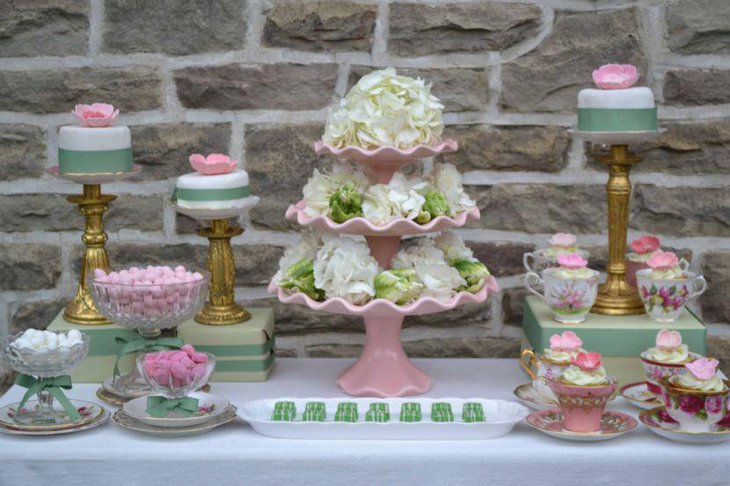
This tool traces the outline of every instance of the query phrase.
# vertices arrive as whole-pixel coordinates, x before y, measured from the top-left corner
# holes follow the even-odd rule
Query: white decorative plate
[[[557,403],[554,401],[549,400],[536,389],[531,382],[517,386],[513,392],[513,393],[522,403],[535,410],[544,410],[556,407]]]
[[[642,423],[653,432],[658,435],[672,441],[689,444],[716,444],[730,440],[730,411],[716,427],[714,431],[705,433],[697,432],[687,432],[678,430],[678,423],[671,418],[666,412],[665,407],[661,406],[646,410],[641,412],[639,417]]]
[[[170,417],[158,418],[150,416],[146,411],[147,405],[147,396],[133,399],[125,403],[122,408],[125,413],[132,418],[140,422],[157,427],[167,428],[188,427],[195,426],[206,423],[213,420],[227,410],[230,405],[228,400],[219,396],[202,392],[193,392],[187,396],[198,399],[199,412],[189,417]]]
[[[529,409],[515,402],[477,398],[462,399],[458,398],[388,398],[384,399],[343,397],[339,398],[283,398],[256,400],[243,404],[239,415],[250,424],[256,432],[270,437],[297,439],[371,440],[475,440],[496,438],[508,434],[514,426],[529,414]],[[294,421],[279,421],[271,420],[276,402],[293,402],[298,410]],[[302,420],[302,414],[308,402],[324,402],[326,410],[326,419],[322,422]],[[357,405],[359,419],[355,422],[342,422],[333,420],[339,403],[353,403]],[[454,421],[444,422],[431,421],[431,407],[432,403],[447,403],[451,405]],[[462,411],[465,403],[477,403],[482,406],[485,418],[483,422],[462,422]],[[388,404],[390,419],[384,422],[368,422],[365,417],[371,404]],[[400,410],[403,403],[418,403],[421,409],[421,421],[400,422]]]
[[[228,423],[237,418],[237,408],[231,404],[225,411],[214,419],[205,423],[186,427],[156,427],[139,421],[129,416],[122,410],[116,411],[113,416],[113,420],[122,427],[134,431],[149,435],[165,437],[179,437],[199,435],[207,432]]]
[[[641,382],[636,382],[625,385],[619,391],[622,397],[636,407],[646,410],[661,406],[663,406],[663,402],[654,394],[648,391],[647,383],[643,381]]]
[[[46,429],[30,430],[19,428],[10,427],[5,425],[0,425],[0,432],[14,435],[37,436],[43,436],[60,435],[79,432],[95,428],[106,423],[112,414],[107,410],[103,408],[103,413],[99,415],[92,421],[79,426],[48,430]]]
[[[54,423],[30,423],[20,422],[15,419],[19,403],[14,403],[0,408],[0,426],[29,431],[46,431],[59,430],[71,428],[76,428],[95,421],[106,411],[99,405],[89,402],[71,399],[69,400],[80,414],[80,418],[77,422],[72,422],[59,402],[54,400],[54,409],[56,412]],[[27,401],[23,408],[25,410],[34,410],[37,405],[37,399],[32,399]]]

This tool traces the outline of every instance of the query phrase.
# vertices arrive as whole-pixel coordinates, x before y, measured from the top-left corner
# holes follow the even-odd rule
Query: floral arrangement
[[[228,156],[223,154],[216,153],[210,154],[207,157],[200,154],[193,154],[189,157],[189,161],[194,170],[205,175],[217,175],[229,173],[235,169],[238,161],[233,160]]]
[[[420,79],[397,75],[395,68],[388,68],[371,72],[363,77],[350,90],[337,106],[330,110],[323,138],[323,142],[338,148],[354,146],[370,149],[387,146],[405,149],[419,145],[435,145],[440,139],[444,126],[441,113],[444,107],[437,97],[431,94],[431,86]]]
[[[80,122],[81,126],[86,127],[105,127],[112,126],[119,113],[119,109],[115,109],[113,105],[105,103],[94,103],[90,105],[84,104],[77,104],[72,112]]]
[[[423,238],[399,251],[393,258],[390,271],[380,268],[364,242],[346,237],[324,236],[321,242],[314,240],[311,234],[304,236],[298,245],[286,251],[280,262],[280,268],[272,282],[281,288],[304,293],[314,300],[321,301],[329,298],[340,297],[356,305],[363,305],[373,299],[385,299],[402,306],[423,297],[431,297],[441,301],[447,301],[460,291],[475,293],[482,289],[490,275],[486,266],[479,262],[456,234],[447,232],[435,238]]]
[[[331,172],[321,172],[317,169],[304,187],[305,214],[310,216],[325,215],[337,223],[342,223],[356,217],[363,217],[375,225],[385,225],[398,218],[406,218],[422,225],[439,216],[453,217],[458,213],[473,209],[477,205],[464,191],[461,176],[453,164],[436,164],[431,172],[424,176],[407,177],[401,173],[395,173],[388,184],[371,184],[363,173],[344,163],[334,167]]]

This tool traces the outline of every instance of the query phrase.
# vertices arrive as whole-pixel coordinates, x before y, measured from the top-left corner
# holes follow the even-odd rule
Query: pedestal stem
[[[406,355],[403,349],[400,338],[403,316],[364,316],[366,332],[366,343],[362,354],[356,363],[344,372],[338,381],[338,385],[348,394],[356,396],[372,396],[383,397],[419,395],[429,390],[431,383],[431,378],[415,366]]]
[[[67,306],[64,312],[64,319],[77,324],[93,325],[110,324],[109,320],[102,316],[97,310],[86,285],[86,277],[97,268],[109,270],[109,261],[105,246],[108,237],[103,228],[103,215],[108,208],[108,204],[117,197],[113,195],[102,195],[100,184],[83,185],[83,195],[76,195],[67,197],[68,201],[78,205],[80,212],[85,216],[85,230],[82,236],[82,242],[86,245],[82,264],[79,274],[79,282],[74,299]]]
[[[371,255],[377,260],[382,268],[389,269],[391,265],[391,261],[393,257],[398,251],[401,239],[401,236],[381,236],[371,235],[366,237],[370,250]]]
[[[615,315],[629,315],[640,314],[644,312],[644,307],[635,288],[630,287],[626,279],[626,245],[631,187],[629,173],[632,165],[638,163],[641,159],[631,154],[626,145],[612,145],[608,156],[598,158],[603,162],[609,165],[609,178],[607,186],[608,200],[608,223],[609,257],[606,270],[608,275],[606,282],[599,288],[597,299],[591,312],[600,314]]]
[[[200,235],[209,239],[209,246],[207,267],[211,274],[211,280],[209,286],[209,301],[202,310],[195,318],[196,322],[208,325],[228,325],[240,323],[249,319],[250,315],[243,307],[235,303],[234,297],[235,277],[234,257],[230,243],[230,239],[243,233],[243,229],[239,227],[229,228],[228,219],[213,219],[210,227],[199,230]]]

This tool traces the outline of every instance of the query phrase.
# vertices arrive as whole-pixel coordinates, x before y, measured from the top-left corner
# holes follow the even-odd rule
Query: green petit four
[[[284,402],[276,402],[274,408],[272,419],[274,421],[294,421],[296,416],[296,406],[294,402],[286,401]]]
[[[485,416],[482,404],[478,403],[465,403],[463,407],[462,416],[462,420],[466,423],[481,422],[485,422]]]
[[[386,422],[390,421],[389,407],[387,403],[371,403],[369,409],[366,413],[366,417],[365,418],[366,422]]]
[[[451,405],[448,403],[433,403],[431,411],[431,420],[434,422],[454,422],[454,416]]]
[[[419,403],[411,402],[401,404],[400,419],[401,422],[420,422],[422,418],[421,408]]]
[[[310,402],[305,405],[305,409],[303,413],[302,420],[305,421],[309,421],[324,422],[326,419],[326,410],[324,402]]]
[[[352,402],[342,402],[344,403],[339,403],[335,414],[335,421],[342,422],[357,422],[359,417],[358,414],[357,404]]]

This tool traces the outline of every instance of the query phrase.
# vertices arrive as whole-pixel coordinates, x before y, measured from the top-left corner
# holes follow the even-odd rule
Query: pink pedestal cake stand
[[[363,306],[356,306],[340,298],[329,299],[324,302],[317,302],[301,293],[292,293],[272,285],[268,291],[278,294],[280,302],[304,305],[312,309],[332,313],[361,316],[364,320],[366,332],[365,348],[356,363],[344,371],[338,380],[338,385],[350,395],[388,397],[424,394],[430,388],[431,378],[413,364],[404,352],[400,337],[404,316],[444,312],[463,304],[485,302],[489,293],[499,291],[495,278],[491,277],[478,293],[461,292],[445,303],[427,297],[405,306],[400,306],[384,299],[376,299]],[[364,218],[358,217],[339,224],[324,216],[309,217],[304,212],[304,201],[288,207],[286,218],[331,234],[348,234],[365,236],[373,256],[383,268],[390,268],[390,261],[398,250],[402,236],[433,233],[465,225],[468,221],[480,219],[479,209],[461,213],[454,218],[438,217],[423,226],[402,217],[384,226],[375,226]],[[405,151],[387,147],[371,151],[355,147],[335,148],[320,142],[314,144],[314,152],[354,160],[365,166],[377,182],[386,184],[397,170],[422,158],[457,150],[458,146],[452,139],[435,146],[418,146]]]

